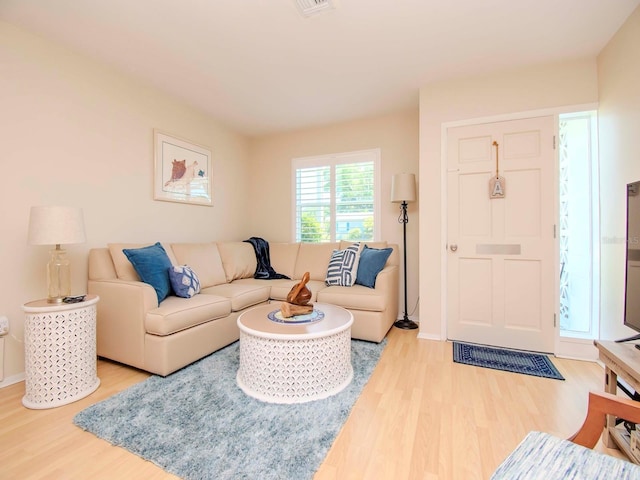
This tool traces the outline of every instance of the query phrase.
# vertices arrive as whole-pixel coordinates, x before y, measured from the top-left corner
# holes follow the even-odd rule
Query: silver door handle
[[[450,245],[450,249],[452,252],[456,252],[458,248],[457,244],[452,244]]]

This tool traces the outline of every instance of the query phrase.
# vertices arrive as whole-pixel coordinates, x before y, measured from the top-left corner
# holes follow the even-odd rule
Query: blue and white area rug
[[[323,460],[379,360],[387,340],[379,344],[352,340],[352,361],[354,376],[352,383],[341,392],[327,399],[292,405],[264,403],[245,395],[235,383],[239,362],[238,341],[167,377],[154,376],[80,412],[73,420],[76,425],[159,466],[169,472],[188,480],[220,479],[311,479]]]
[[[521,351],[498,348],[472,344],[453,342],[453,356],[454,362],[464,364],[542,377],[563,380],[564,378],[546,355]]]

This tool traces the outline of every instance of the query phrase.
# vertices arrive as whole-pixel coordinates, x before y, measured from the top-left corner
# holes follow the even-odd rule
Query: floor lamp
[[[407,293],[407,253],[406,226],[408,222],[407,206],[409,202],[414,202],[416,199],[416,183],[414,174],[400,173],[402,174],[395,174],[392,179],[391,200],[394,203],[401,203],[400,207],[401,213],[397,221],[403,225],[403,236],[404,274],[404,311],[403,318],[396,321],[393,326],[403,329],[415,329],[419,326],[413,321],[408,318]]]

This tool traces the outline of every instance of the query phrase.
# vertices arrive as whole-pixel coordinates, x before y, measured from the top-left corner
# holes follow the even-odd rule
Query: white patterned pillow
[[[358,242],[342,250],[334,250],[330,260],[325,281],[326,285],[331,286],[353,286],[356,279],[360,254],[360,243]]]
[[[172,266],[168,271],[171,284],[176,296],[186,298],[190,298],[199,293],[200,291],[200,283],[195,271],[188,266],[184,265],[185,266]]]

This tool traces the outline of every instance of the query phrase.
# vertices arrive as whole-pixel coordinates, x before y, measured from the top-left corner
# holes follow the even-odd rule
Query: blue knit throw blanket
[[[272,267],[270,262],[269,245],[267,241],[259,237],[251,237],[243,242],[252,243],[256,255],[257,267],[254,276],[257,279],[290,279],[290,277],[276,272]]]

